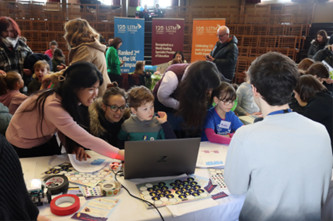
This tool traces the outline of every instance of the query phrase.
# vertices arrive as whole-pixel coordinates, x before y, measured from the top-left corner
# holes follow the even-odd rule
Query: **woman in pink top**
[[[82,147],[91,149],[101,154],[109,157],[124,160],[124,151],[117,148],[109,144],[103,140],[92,135],[79,125],[85,118],[80,111],[81,105],[88,106],[92,104],[98,93],[98,87],[104,82],[101,74],[94,65],[87,62],[77,62],[70,66],[59,79],[59,83],[56,88],[44,91],[29,97],[18,109],[14,115],[6,131],[6,138],[14,147],[20,157],[27,157],[60,154],[60,148],[57,144],[54,133],[58,132],[60,139],[64,143],[68,152],[74,152],[79,160],[87,157]],[[64,135],[63,139],[60,135]]]
[[[0,102],[7,106],[11,114],[14,114],[16,110],[20,105],[27,97],[27,96],[23,94],[19,91],[22,87],[23,89],[24,84],[23,80],[20,74],[14,71],[9,71],[8,73],[4,74],[0,74]]]

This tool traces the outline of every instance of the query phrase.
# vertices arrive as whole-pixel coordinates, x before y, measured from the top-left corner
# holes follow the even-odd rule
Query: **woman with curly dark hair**
[[[117,147],[123,150],[124,143],[119,140],[117,136],[120,130],[122,124],[126,119],[130,117],[130,112],[127,106],[126,101],[126,93],[124,89],[119,88],[117,83],[113,82],[111,86],[109,86],[105,93],[102,97],[95,100],[93,104],[89,106],[89,119],[90,125],[89,129],[90,133],[96,136],[101,138],[112,145]]]

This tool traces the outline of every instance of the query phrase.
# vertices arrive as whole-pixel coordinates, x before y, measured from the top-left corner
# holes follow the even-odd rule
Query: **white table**
[[[217,220],[222,221],[237,220],[244,201],[244,196],[229,196],[218,200],[217,199],[218,205],[216,206],[189,213],[180,216],[174,217],[168,209],[164,207],[159,209],[165,220],[173,220],[177,221],[184,220]],[[156,210],[152,209],[147,209],[143,202],[137,200],[129,196],[127,192],[123,188],[118,195],[113,198],[121,200],[113,211],[109,219],[110,220],[161,220]],[[58,155],[58,156],[27,158],[20,159],[24,174],[25,180],[29,180],[35,178],[40,178],[43,172],[52,167],[60,164],[68,160],[67,155]],[[201,149],[214,148],[218,148],[220,152],[223,161],[225,161],[228,146],[214,144],[203,142],[200,146]],[[46,205],[39,207],[41,214],[48,217],[52,220],[69,220],[69,216],[60,217],[52,214],[47,203]],[[124,180],[122,177],[117,179],[129,189],[132,194],[139,196],[139,191],[137,190],[135,180]],[[201,176],[208,176],[208,170],[197,168],[194,174]],[[80,197],[81,205],[83,205],[85,201],[84,197]],[[188,207],[192,202],[184,203]],[[183,204],[179,204],[181,207]]]

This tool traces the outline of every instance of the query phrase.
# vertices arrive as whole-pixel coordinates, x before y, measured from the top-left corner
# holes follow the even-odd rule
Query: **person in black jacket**
[[[324,49],[324,48],[328,43],[328,39],[327,32],[324,30],[320,30],[317,32],[316,39],[311,40],[311,44],[307,54],[308,58],[313,58],[313,57],[319,50]]]
[[[8,142],[4,136],[0,134],[0,199],[0,220],[34,220],[45,221],[50,219],[39,215],[38,209],[33,203],[30,198],[23,178],[23,174],[21,165],[17,154],[13,148]]]
[[[206,60],[214,62],[217,65],[218,69],[224,77],[231,81],[233,80],[235,72],[237,62],[238,54],[238,49],[237,45],[238,41],[236,37],[234,35],[230,36],[230,32],[228,27],[226,26],[221,26],[217,31],[217,36],[219,40],[210,54],[206,55]]]
[[[333,148],[333,105],[332,107],[333,102],[333,98],[325,87],[317,78],[312,75],[304,75],[299,78],[294,93],[295,93],[295,97],[299,104],[305,108],[299,113],[311,119],[324,125],[330,135],[332,148]]]
[[[333,67],[333,34],[330,39],[330,44],[326,47],[325,48],[318,51],[313,57],[314,60],[317,61],[324,61],[329,65],[332,67]]]

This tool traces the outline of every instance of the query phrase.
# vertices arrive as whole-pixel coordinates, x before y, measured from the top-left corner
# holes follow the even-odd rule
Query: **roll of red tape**
[[[71,194],[65,194],[58,196],[51,200],[50,207],[52,213],[59,216],[64,216],[72,214],[76,212],[80,207],[80,200],[78,196]],[[73,203],[69,206],[65,207],[58,206],[63,203],[64,203],[66,202]]]

